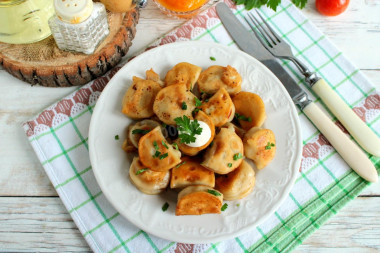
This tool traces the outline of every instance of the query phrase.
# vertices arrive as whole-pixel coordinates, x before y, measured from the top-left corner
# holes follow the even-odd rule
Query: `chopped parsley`
[[[178,145],[177,143],[173,143],[172,146],[173,146],[175,150],[179,150]]]
[[[183,162],[175,166],[175,168],[179,168],[180,166],[185,164],[186,162],[187,161],[183,161]]]
[[[200,125],[197,120],[190,121],[188,117],[184,115],[183,117],[184,118],[178,117],[174,119],[177,125],[177,129],[179,133],[178,137],[180,138],[181,143],[185,143],[188,144],[195,141],[196,140],[195,135],[199,135],[201,134],[203,129],[200,126]]]
[[[141,169],[135,172],[137,173],[134,174],[138,175],[148,170],[150,168],[145,168]]]
[[[232,163],[228,163],[227,166],[231,168],[232,167]]]
[[[210,60],[215,61],[216,61],[216,58],[212,56],[211,55]]]
[[[146,134],[150,132],[151,130],[138,129],[134,129],[133,131],[132,129],[132,134]]]
[[[234,153],[233,160],[235,160],[242,159],[243,157],[244,156],[240,153],[236,153],[235,155]]]
[[[265,145],[265,150],[269,150],[276,145],[273,143],[268,142],[266,146]]]
[[[213,195],[217,196],[221,196],[221,193],[217,192],[219,191],[213,190],[208,189],[207,192]]]
[[[202,105],[202,102],[196,97],[194,98],[195,102],[195,106],[198,107]]]
[[[238,113],[235,113],[235,118],[238,120],[246,121],[251,122],[252,122],[252,121],[251,117],[247,117]]]
[[[241,205],[239,203],[235,205],[238,207]]]
[[[158,145],[156,141],[155,142],[154,140],[153,145],[155,149],[155,155],[154,153],[153,158],[155,158],[160,157],[161,153],[162,152],[158,151],[159,149]]]
[[[115,140],[119,140],[119,135],[115,135],[114,139],[115,137]]]
[[[225,211],[227,209],[228,205],[227,203],[224,203],[222,207],[221,206],[221,211]]]
[[[162,141],[162,145],[167,149],[169,149],[169,147],[167,145],[164,141]]]
[[[186,102],[182,102],[182,106],[181,109],[183,110],[187,110],[187,106]]]
[[[165,128],[166,128],[167,124],[163,123],[162,122],[162,127]]]
[[[162,160],[167,157],[168,157],[168,153],[165,153],[159,156],[160,161],[161,160]]]
[[[165,203],[162,207],[162,211],[164,212],[168,209],[169,205],[166,201]]]

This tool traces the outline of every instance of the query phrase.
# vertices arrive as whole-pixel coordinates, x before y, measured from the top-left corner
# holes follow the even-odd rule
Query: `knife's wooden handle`
[[[377,182],[378,178],[377,172],[374,166],[362,150],[341,131],[314,103],[309,103],[303,110],[306,115],[327,139],[336,150],[351,168],[360,176],[368,181],[373,182]]]
[[[380,156],[380,140],[376,134],[357,116],[354,112],[330,87],[323,79],[321,79],[313,85],[312,89],[322,100],[330,110],[334,114],[347,130],[364,150],[376,156]]]

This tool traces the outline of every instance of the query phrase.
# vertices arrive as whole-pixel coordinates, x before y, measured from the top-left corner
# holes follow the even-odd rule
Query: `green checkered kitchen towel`
[[[88,151],[88,132],[90,120],[93,109],[100,94],[107,83],[124,62],[104,76],[86,85],[48,108],[23,125],[28,138],[51,181],[79,229],[90,246],[96,252],[249,252],[285,252],[293,249],[348,202],[356,197],[368,184],[352,171],[314,126],[308,120],[303,113],[299,111],[304,146],[303,155],[299,176],[294,187],[285,201],[275,213],[259,226],[238,237],[216,243],[194,245],[171,242],[150,235],[131,224],[110,205],[97,184],[92,171]],[[368,125],[376,134],[380,135],[380,95],[359,70],[354,67],[310,21],[306,19],[296,7],[287,0],[283,0],[276,13],[264,7],[259,10],[280,35],[291,45],[297,57],[308,65],[311,70],[318,72],[336,92]],[[190,40],[210,41],[236,47],[219,20],[214,8],[210,8],[156,42],[153,46],[177,41]],[[289,62],[283,62],[284,67],[323,109],[324,105],[302,81],[302,76]],[[225,0],[238,18],[242,19],[246,12],[241,6],[236,7],[229,0]],[[379,171],[379,158],[370,157]]]

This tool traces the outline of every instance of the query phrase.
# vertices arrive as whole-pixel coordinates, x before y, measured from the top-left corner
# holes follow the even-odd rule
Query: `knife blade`
[[[284,86],[295,104],[299,105],[300,108],[311,121],[320,131],[346,162],[355,172],[363,178],[371,182],[377,182],[378,178],[377,172],[374,166],[362,150],[343,133],[309,98],[307,94],[285,70],[276,59],[275,57],[271,55],[255,36],[246,29],[235,16],[230,9],[225,3],[222,2],[216,5],[216,11],[225,28],[241,50],[252,56],[258,60],[274,73]]]

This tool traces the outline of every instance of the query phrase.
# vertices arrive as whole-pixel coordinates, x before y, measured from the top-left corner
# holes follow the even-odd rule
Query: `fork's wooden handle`
[[[303,110],[306,115],[327,139],[336,150],[350,167],[360,176],[368,181],[373,182],[377,182],[378,178],[377,172],[374,166],[362,150],[341,131],[314,103],[309,103]]]
[[[312,89],[322,100],[330,110],[334,114],[347,130],[363,149],[372,154],[376,156],[380,156],[380,140],[376,134],[357,116],[354,112],[330,87],[323,79],[321,79],[313,85]]]

